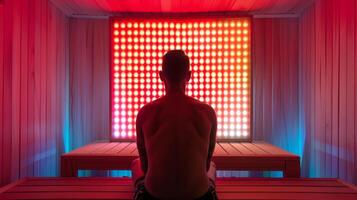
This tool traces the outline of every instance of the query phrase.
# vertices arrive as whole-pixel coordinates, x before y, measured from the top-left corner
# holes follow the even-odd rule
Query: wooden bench
[[[357,189],[350,186],[336,179],[277,179],[265,178],[261,179],[253,178],[240,178],[238,179],[218,179],[216,182],[218,195],[219,199],[258,199],[262,200],[266,199],[305,200],[309,199],[320,200],[357,200]],[[0,199],[89,199],[99,199],[103,200],[110,199],[132,199],[133,193],[132,183],[130,179],[124,178],[94,178],[32,178],[21,180],[0,189]]]
[[[217,142],[213,158],[213,160],[216,164],[218,170],[273,171],[283,171],[284,178],[296,178],[300,177],[300,160],[299,156],[295,155],[273,145],[263,142],[244,143],[224,142]],[[90,170],[130,170],[131,161],[138,157],[138,153],[135,142],[100,142],[86,145],[61,156],[61,176],[66,177],[76,177],[79,169]]]

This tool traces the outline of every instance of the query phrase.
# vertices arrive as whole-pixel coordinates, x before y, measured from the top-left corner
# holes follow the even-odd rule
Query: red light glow
[[[111,25],[111,120],[111,141],[126,140],[135,140],[136,135],[135,128],[135,121],[138,110],[147,103],[164,95],[164,87],[159,79],[158,72],[161,68],[162,56],[169,50],[182,48],[190,58],[192,74],[192,78],[187,87],[187,94],[192,96],[211,105],[216,111],[218,122],[217,140],[238,140],[245,141],[251,139],[251,59],[251,19],[246,17],[238,18],[219,18],[179,19],[126,19],[113,18]]]

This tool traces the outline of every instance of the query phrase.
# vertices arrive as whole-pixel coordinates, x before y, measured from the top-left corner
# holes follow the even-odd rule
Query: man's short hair
[[[185,79],[186,75],[189,71],[189,59],[185,52],[181,50],[169,50],[163,57],[163,59],[162,70],[169,82],[173,82],[175,83],[183,81]]]

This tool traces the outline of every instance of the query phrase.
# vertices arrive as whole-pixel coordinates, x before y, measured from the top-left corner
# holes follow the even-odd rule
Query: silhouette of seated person
[[[164,82],[166,94],[160,98],[143,106],[138,113],[136,121],[137,143],[140,159],[133,160],[132,167],[132,173],[135,190],[134,199],[178,199],[182,200],[197,199],[217,199],[215,191],[215,177],[216,171],[214,163],[211,160],[215,146],[217,123],[216,115],[212,107],[191,97],[185,95],[185,88],[191,76],[191,71],[189,71],[189,59],[182,50],[173,50],[167,52],[163,57],[162,71],[159,73],[161,81]]]

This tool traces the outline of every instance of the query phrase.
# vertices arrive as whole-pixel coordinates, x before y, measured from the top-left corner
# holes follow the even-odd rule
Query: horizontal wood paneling
[[[305,136],[303,172],[306,176],[315,177],[337,177],[357,184],[357,91],[357,62],[356,64],[357,51],[356,47],[357,41],[357,2],[353,0],[338,1],[340,0],[318,0],[314,5],[305,11],[300,19],[300,67],[299,78],[300,130]]]
[[[58,174],[59,156],[62,152],[63,146],[62,134],[64,130],[63,124],[64,120],[66,86],[68,66],[67,54],[68,42],[68,19],[56,8],[46,0],[6,0],[4,5],[0,7],[0,113],[0,186],[22,177],[43,175],[50,176]]]

